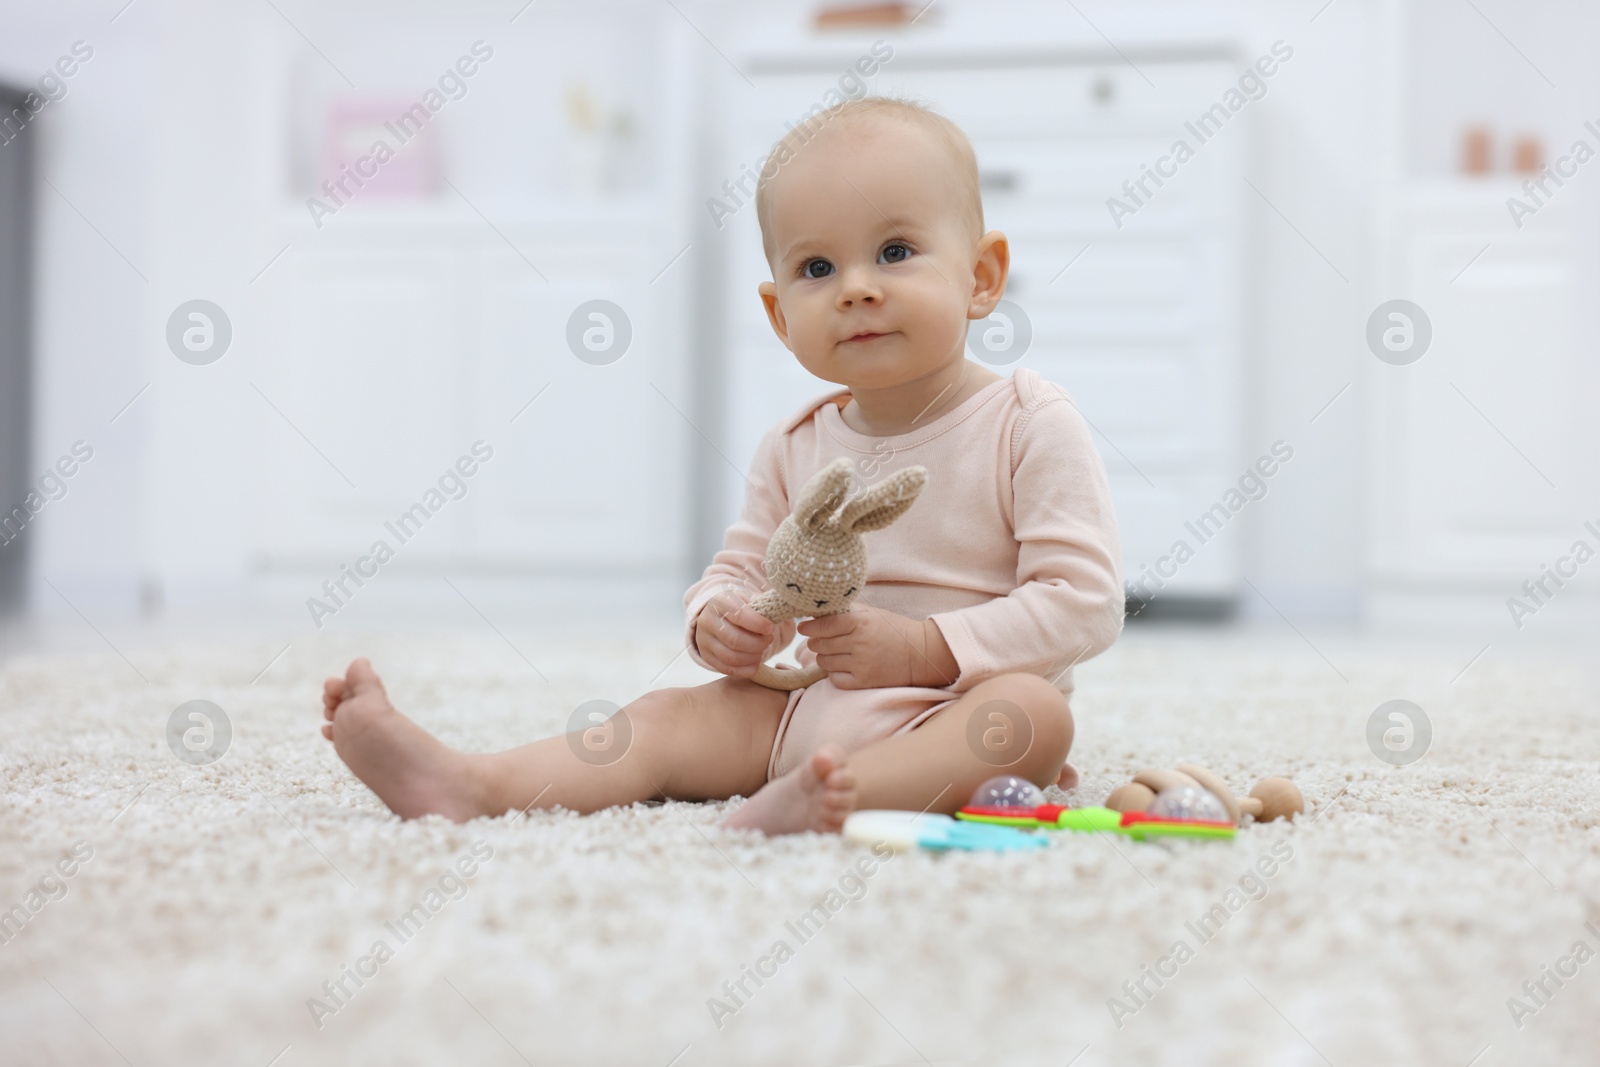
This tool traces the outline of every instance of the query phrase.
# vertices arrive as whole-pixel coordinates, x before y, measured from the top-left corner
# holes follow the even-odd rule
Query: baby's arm
[[[754,664],[746,671],[726,669],[745,667],[751,637],[764,634],[768,639],[762,657],[786,647],[795,638],[795,620],[774,624],[747,607],[739,608],[770,587],[765,575],[765,555],[772,535],[790,510],[786,481],[778,453],[777,426],[764,433],[752,460],[741,514],[725,533],[724,547],[717,552],[699,580],[687,589],[684,599],[686,618],[686,645],[691,659],[707,670],[744,677],[754,674]],[[702,636],[702,619],[721,620],[725,614],[734,630]],[[716,649],[721,666],[703,652],[713,636],[723,645],[723,650]],[[722,650],[729,652],[730,659],[720,659]],[[762,631],[757,619],[771,627]]]
[[[941,688],[951,685],[960,675],[960,666],[941,629],[930,617],[922,622],[923,651],[913,662],[911,685],[924,687]]]
[[[1050,384],[1024,418],[1013,458],[1014,533],[1019,545],[1016,587],[1010,594],[969,608],[934,614],[928,621],[938,629],[960,671],[952,689],[963,692],[988,677],[1010,672],[1040,673],[1056,684],[1071,666],[1105,650],[1121,632],[1125,605],[1117,524],[1106,472],[1084,419],[1064,392]]]

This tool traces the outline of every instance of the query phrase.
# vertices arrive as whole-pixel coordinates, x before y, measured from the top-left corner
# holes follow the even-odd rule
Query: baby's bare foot
[[[331,721],[321,729],[348,767],[397,814],[406,819],[437,813],[459,822],[484,814],[466,759],[393,708],[381,682],[366,658],[353,660],[344,678],[328,678],[324,692],[325,718]]]
[[[808,761],[789,773],[768,783],[722,824],[728,828],[760,830],[770,835],[812,831],[837,834],[856,803],[856,787],[853,773],[845,762],[844,754],[835,745],[825,745],[817,750]]]

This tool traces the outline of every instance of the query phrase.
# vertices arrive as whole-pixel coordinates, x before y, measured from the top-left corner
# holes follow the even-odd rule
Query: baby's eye
[[[884,247],[880,255],[880,262],[895,263],[903,262],[912,252],[906,244],[899,242],[892,242]]]
[[[833,265],[825,259],[815,258],[806,262],[801,269],[803,275],[809,278],[818,279],[829,276],[833,273]]]

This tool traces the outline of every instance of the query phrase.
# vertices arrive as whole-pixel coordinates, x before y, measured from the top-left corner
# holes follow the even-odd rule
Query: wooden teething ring
[[[1304,799],[1299,789],[1288,779],[1277,777],[1264,778],[1255,786],[1248,797],[1235,798],[1223,780],[1208,769],[1194,764],[1183,764],[1178,769],[1196,780],[1220,799],[1236,825],[1245,814],[1261,822],[1284,818],[1291,819],[1304,811]]]
[[[827,676],[827,671],[817,666],[805,668],[783,664],[770,664],[762,663],[751,680],[768,688],[783,691],[791,691],[804,688]]]
[[[1192,786],[1208,790],[1221,801],[1231,821],[1237,826],[1246,815],[1262,822],[1283,818],[1292,819],[1306,810],[1303,795],[1293,782],[1281,777],[1263,778],[1246,797],[1236,797],[1220,776],[1199,764],[1183,764],[1172,770],[1149,768],[1137,772],[1131,781],[1112,791],[1104,806],[1120,812],[1147,811],[1162,790],[1178,786]]]

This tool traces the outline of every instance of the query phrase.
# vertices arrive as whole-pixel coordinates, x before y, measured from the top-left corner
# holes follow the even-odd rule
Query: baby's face
[[[864,388],[890,388],[924,376],[962,356],[968,320],[988,315],[1004,290],[1005,239],[996,233],[979,241],[948,153],[928,130],[896,120],[876,120],[823,131],[811,142],[801,146],[768,187],[768,224],[774,280],[760,286],[775,331],[809,372],[824,380]],[[998,288],[991,256],[981,265],[980,245],[990,245],[1000,238]]]

